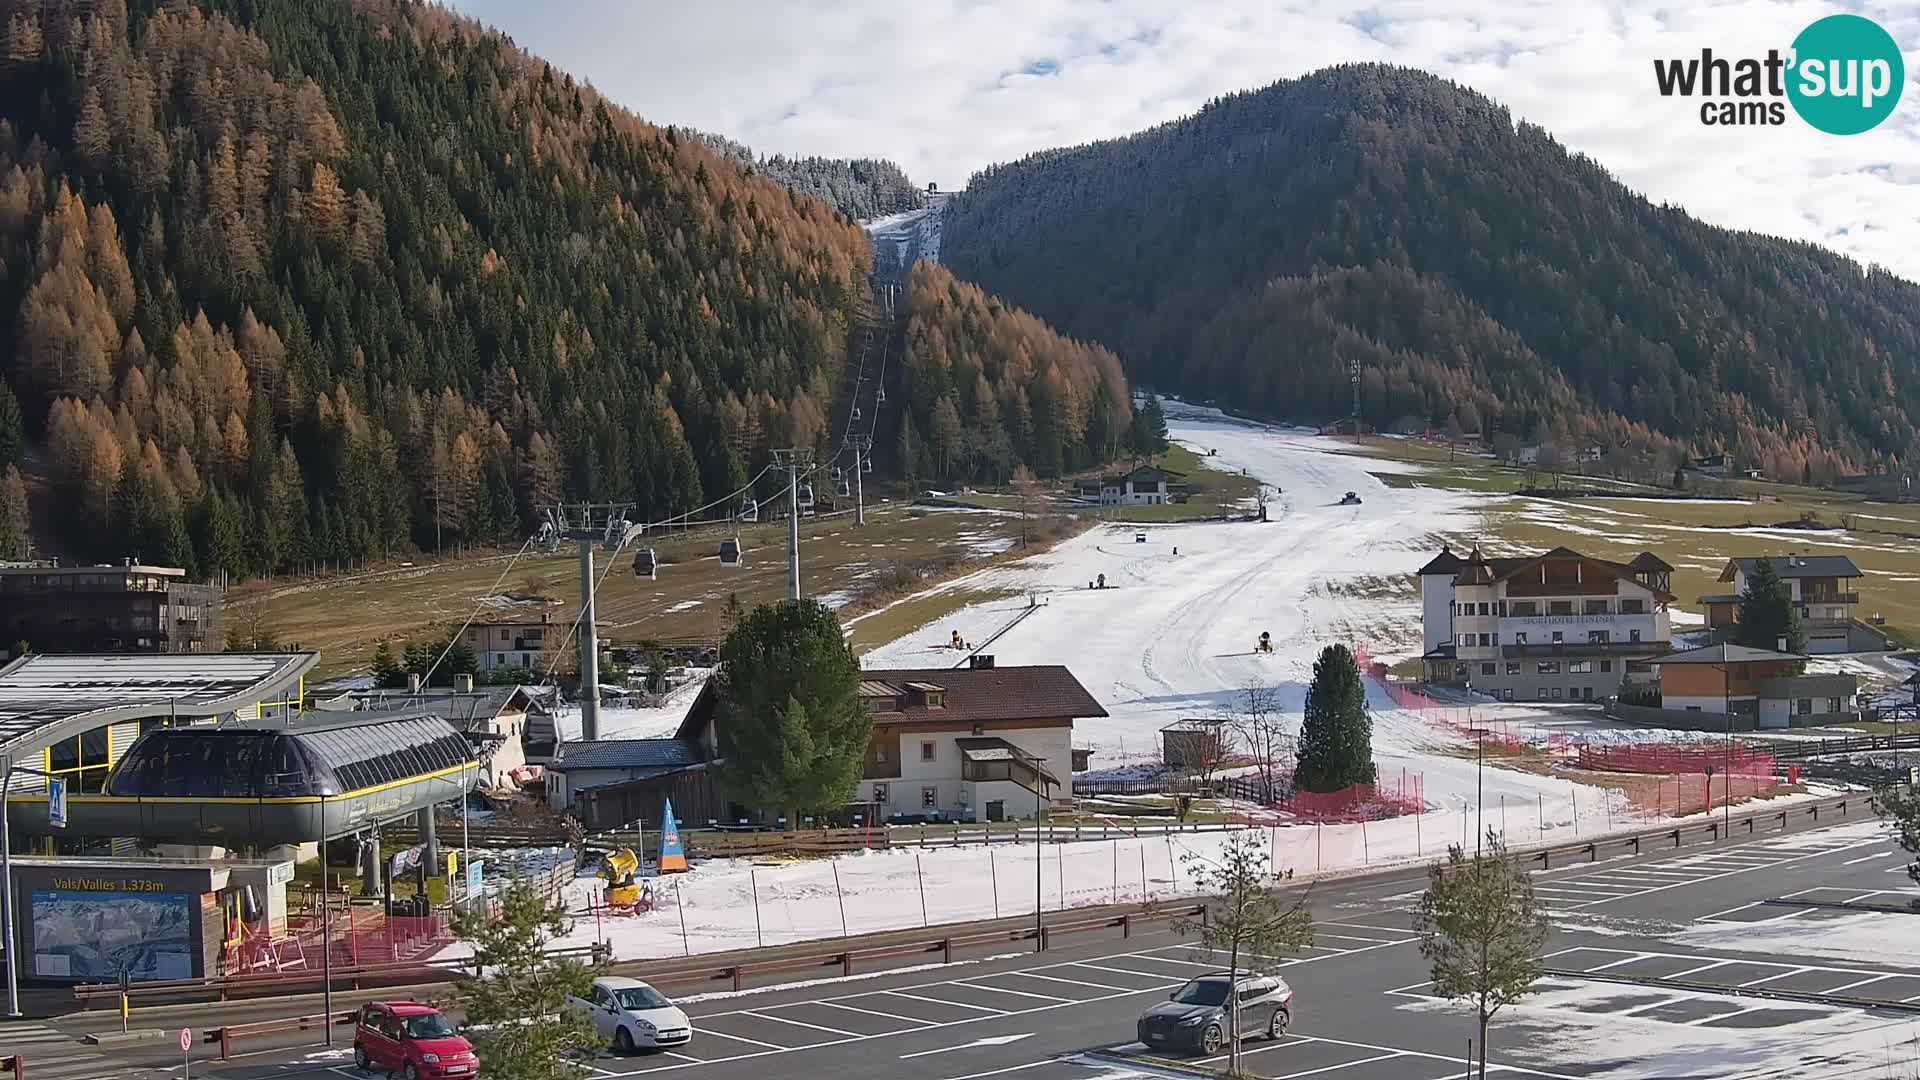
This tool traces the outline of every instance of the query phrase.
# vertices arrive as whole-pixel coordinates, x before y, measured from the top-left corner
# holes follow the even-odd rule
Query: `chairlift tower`
[[[773,465],[786,468],[789,478],[789,558],[790,600],[797,603],[801,598],[799,541],[799,478],[803,469],[810,470],[814,459],[813,450],[806,448],[789,448],[771,450]]]
[[[850,440],[854,455],[853,481],[856,504],[855,526],[860,527],[865,525],[862,476],[864,469],[863,460],[871,457],[872,435],[856,435]]]
[[[598,644],[595,605],[594,543],[602,543],[610,553],[618,551],[643,528],[628,521],[634,503],[582,503],[578,504],[550,504],[540,508],[544,519],[537,538],[556,551],[561,540],[575,540],[579,543],[580,581],[582,597],[580,653],[582,741],[593,741],[598,738]]]

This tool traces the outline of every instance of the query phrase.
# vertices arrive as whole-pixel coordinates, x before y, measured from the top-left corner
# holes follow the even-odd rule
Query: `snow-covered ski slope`
[[[865,223],[876,253],[876,274],[887,279],[902,279],[915,261],[922,260],[935,263],[939,262],[944,206],[948,193],[930,194],[927,207],[890,215]]]
[[[1064,664],[1112,715],[1075,724],[1075,745],[1094,748],[1094,768],[1159,759],[1159,729],[1182,718],[1220,715],[1252,680],[1275,687],[1291,726],[1297,725],[1316,656],[1328,643],[1367,644],[1379,655],[1418,653],[1419,611],[1412,575],[1438,548],[1443,534],[1458,542],[1478,530],[1480,502],[1465,492],[1388,486],[1374,475],[1418,470],[1418,466],[1358,455],[1340,441],[1301,431],[1247,424],[1209,410],[1169,402],[1169,437],[1202,453],[1212,467],[1240,471],[1281,489],[1268,521],[1096,528],[1035,559],[974,574],[947,587],[1022,591],[1021,595],[968,606],[865,655],[868,668],[952,666],[965,658],[946,646],[954,629],[1001,665]],[[1400,709],[1370,682],[1375,757],[1383,782],[1420,778],[1428,804],[1440,808],[1476,793],[1476,770],[1450,738],[1416,713]],[[1490,768],[1485,775],[1485,799],[1535,811],[1544,795],[1548,818],[1603,817],[1602,798],[1577,794],[1569,780]],[[1483,706],[1488,718],[1532,715],[1531,708]],[[1258,655],[1253,648],[1262,631],[1272,634],[1274,653]],[[1360,505],[1339,505],[1348,490],[1360,495]],[[1104,573],[1107,589],[1087,587]]]

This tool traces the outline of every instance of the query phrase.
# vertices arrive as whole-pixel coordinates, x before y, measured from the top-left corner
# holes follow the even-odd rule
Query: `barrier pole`
[[[837,860],[830,860],[833,872],[836,889],[836,898],[838,903],[842,927],[843,938],[849,936],[847,920],[844,905],[844,895],[841,887],[840,878],[838,873]],[[996,905],[996,917],[997,915],[997,903]]]
[[[997,861],[994,851],[989,844],[990,868],[990,879],[992,888],[994,911],[994,915],[996,919],[1000,918],[1000,909],[997,885]],[[836,869],[836,881],[837,879],[837,867]]]
[[[685,908],[680,879],[677,876],[674,880],[676,899],[676,907],[678,912],[683,941],[683,955],[690,956],[690,944],[688,939],[685,915]]]
[[[929,925],[928,921],[924,880],[921,857],[920,852],[915,852],[916,864],[916,874],[923,919],[923,928]]]
[[[757,892],[757,873],[750,868],[750,881],[756,925],[756,940],[759,947],[764,947],[764,941]]]

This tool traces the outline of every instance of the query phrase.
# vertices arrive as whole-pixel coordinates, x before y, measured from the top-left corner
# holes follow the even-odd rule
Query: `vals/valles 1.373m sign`
[[[1712,126],[1784,125],[1789,105],[1809,125],[1828,134],[1849,135],[1870,131],[1894,111],[1905,83],[1904,64],[1896,42],[1877,22],[1855,15],[1833,15],[1810,24],[1795,39],[1786,53],[1770,48],[1764,57],[1726,58],[1704,47],[1698,57],[1654,59],[1656,84],[1662,97],[1703,97],[1698,114],[1701,124]]]

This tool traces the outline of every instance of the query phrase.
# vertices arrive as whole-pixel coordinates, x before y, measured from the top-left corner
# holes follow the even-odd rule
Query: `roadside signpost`
[[[67,822],[67,782],[63,778],[51,777],[47,779],[48,787],[48,811],[50,828],[65,829]]]
[[[183,1027],[179,1034],[179,1045],[183,1055],[183,1069],[182,1076],[183,1080],[187,1080],[190,1069],[190,1052],[192,1044],[192,1032],[190,1028]]]

